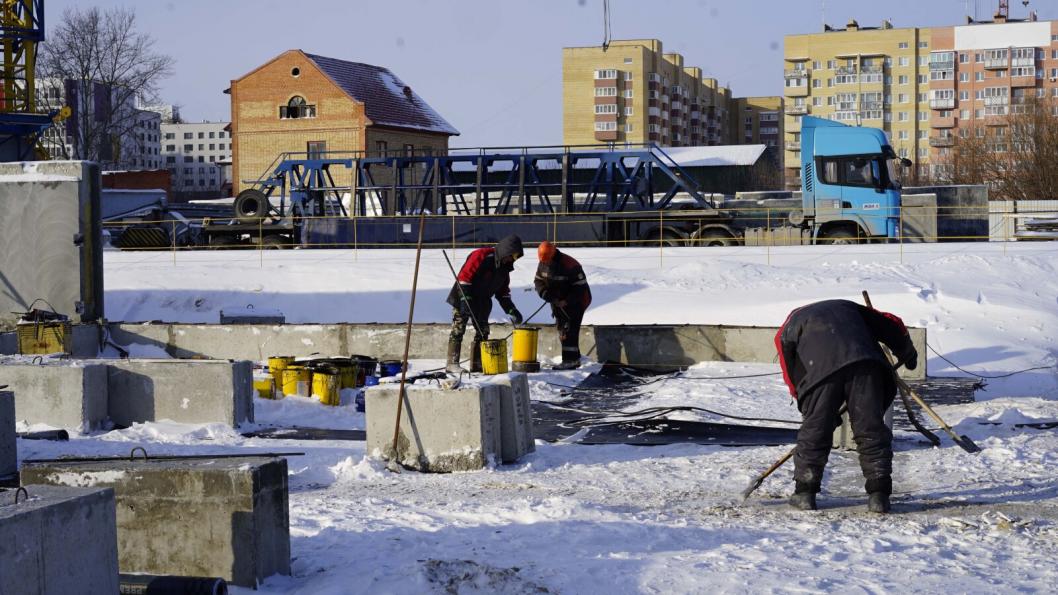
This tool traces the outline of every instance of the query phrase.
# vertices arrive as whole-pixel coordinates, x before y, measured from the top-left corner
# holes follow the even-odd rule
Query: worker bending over
[[[789,501],[791,506],[804,510],[816,510],[816,494],[820,491],[823,473],[831,448],[833,431],[840,425],[839,409],[846,403],[869,499],[868,510],[882,514],[889,511],[892,488],[892,433],[883,418],[895,395],[894,371],[878,343],[883,342],[909,370],[916,368],[918,355],[903,323],[897,316],[869,308],[847,300],[829,300],[808,305],[793,311],[775,336],[783,377],[803,416],[803,422],[798,433],[794,464],[795,492]]]
[[[540,297],[551,305],[560,339],[563,361],[552,369],[564,370],[574,369],[580,366],[579,331],[584,314],[591,302],[591,293],[582,267],[575,259],[559,251],[555,245],[545,240],[538,247],[539,263],[534,282],[535,288]]]
[[[482,372],[480,343],[489,337],[489,319],[493,296],[516,325],[522,323],[522,316],[511,299],[510,284],[510,274],[514,267],[514,262],[523,256],[522,241],[516,234],[501,239],[494,247],[485,247],[474,250],[466,259],[446,300],[453,308],[453,318],[448,348],[446,370],[452,373],[461,373],[460,362],[461,344],[469,321],[475,328],[470,361],[470,372]]]

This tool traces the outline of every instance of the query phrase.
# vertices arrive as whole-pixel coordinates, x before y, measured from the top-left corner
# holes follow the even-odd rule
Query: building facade
[[[734,108],[731,112],[732,121],[731,126],[734,136],[734,141],[738,144],[762,144],[772,148],[781,155],[782,151],[784,120],[784,98],[780,96],[766,96],[762,97],[753,97],[737,98],[734,103]]]
[[[220,163],[229,161],[232,151],[227,122],[202,122],[198,123],[165,123],[161,124],[163,165],[170,171],[173,195],[178,199],[199,198],[218,198],[227,195],[226,190],[232,181],[226,179]]]
[[[442,153],[447,151],[449,137],[459,133],[405,83],[385,68],[308,54],[299,50],[289,50],[231,83],[232,177],[236,194],[248,186],[243,180],[260,178],[281,153],[371,155]],[[351,185],[352,171],[340,168],[331,172],[338,186]]]
[[[608,46],[563,48],[563,144],[568,145],[593,145],[603,143],[656,143],[663,146],[695,146],[731,144],[735,142],[729,115],[733,107],[731,91],[712,78],[704,77],[699,67],[685,66],[683,56],[677,53],[665,53],[658,39],[612,41]]]
[[[882,128],[887,132],[896,154],[914,160],[917,174],[925,178],[943,178],[949,153],[957,135],[987,133],[1002,136],[1006,117],[1025,97],[1058,98],[1058,21],[1037,22],[1033,13],[1028,20],[1016,20],[1000,14],[991,22],[970,22],[963,26],[924,28],[894,28],[886,21],[879,27],[861,27],[853,20],[842,30],[826,27],[823,33],[787,36],[785,46],[785,88],[784,155],[788,186],[800,186],[800,118],[808,114],[853,124]]]

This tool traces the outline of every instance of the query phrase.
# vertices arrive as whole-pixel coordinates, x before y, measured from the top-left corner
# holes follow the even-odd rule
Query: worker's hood
[[[508,256],[516,255],[516,258],[520,258],[524,255],[521,238],[516,235],[511,235],[502,239],[497,243],[495,248],[496,252],[497,262]]]

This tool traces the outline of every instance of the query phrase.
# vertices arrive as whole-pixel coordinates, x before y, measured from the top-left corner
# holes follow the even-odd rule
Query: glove
[[[515,308],[511,308],[513,309],[507,311],[507,313],[510,317],[514,325],[520,325],[523,321],[522,314]]]
[[[908,370],[915,370],[917,367],[918,354],[914,347],[910,347],[904,354],[901,360],[904,366]]]

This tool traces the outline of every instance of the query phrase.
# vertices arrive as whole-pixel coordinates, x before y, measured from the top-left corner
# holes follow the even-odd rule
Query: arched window
[[[308,104],[304,98],[300,96],[293,96],[285,106],[280,106],[280,119],[314,118],[316,115],[316,106]]]

